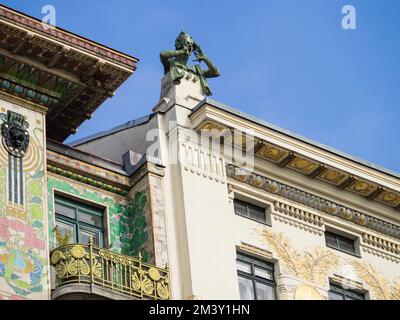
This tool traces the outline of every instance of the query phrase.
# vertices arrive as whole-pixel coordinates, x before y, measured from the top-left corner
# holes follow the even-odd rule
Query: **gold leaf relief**
[[[400,280],[398,280],[398,281],[394,283],[392,287],[391,300],[400,300]]]
[[[324,285],[328,279],[328,275],[332,269],[336,267],[340,262],[339,257],[334,253],[324,248],[318,247],[320,248],[315,248],[310,251],[304,252],[302,262],[303,260],[303,265],[302,272],[301,276],[305,279],[309,281],[320,285]]]
[[[338,266],[341,262],[339,257],[331,251],[321,247],[311,249],[312,250],[301,253],[293,247],[291,241],[282,234],[264,230],[262,234],[263,238],[273,249],[283,267],[284,271],[291,275],[321,285],[325,284],[332,269]]]
[[[352,265],[357,275],[368,287],[374,299],[379,300],[400,300],[400,283],[399,281],[392,284],[377,270],[370,264],[368,263],[356,261],[350,261],[349,263]]]
[[[274,250],[277,256],[279,256],[283,267],[287,273],[296,276],[300,276],[301,262],[301,256],[298,251],[293,248],[289,240],[280,233],[274,233],[264,230],[262,234],[264,239]]]

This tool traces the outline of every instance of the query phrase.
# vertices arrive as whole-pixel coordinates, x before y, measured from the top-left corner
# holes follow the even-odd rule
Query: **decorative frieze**
[[[262,249],[246,243],[242,242],[240,246],[240,249],[244,251],[258,255],[268,259],[272,259],[273,257],[272,252],[265,250]]]
[[[98,177],[107,180],[111,183],[117,184],[121,186],[129,186],[129,178],[121,174],[118,174],[100,167],[92,165],[88,163],[83,162],[64,155],[47,150],[47,160],[50,165],[57,167],[61,167],[64,169],[72,171],[80,171],[91,176]]]
[[[345,287],[348,287],[352,289],[360,290],[364,290],[363,284],[357,281],[352,280],[336,274],[334,274],[331,278],[331,280]]]
[[[324,222],[323,218],[307,211],[305,211],[290,205],[276,201],[274,205],[275,210],[283,213],[290,216],[308,223],[318,226],[323,226]]]
[[[376,256],[381,257],[393,262],[400,263],[400,245],[388,240],[383,239],[370,234],[363,234],[361,246],[363,251]]]
[[[323,235],[324,231],[321,227],[324,223],[323,218],[305,211],[299,209],[290,205],[276,201],[274,204],[274,208],[277,213],[273,213],[273,218],[278,221],[312,233],[321,236]],[[285,214],[283,215],[277,214],[278,212]]]
[[[223,184],[226,182],[224,166],[222,157],[206,150],[204,150],[193,144],[187,143],[182,143],[182,153],[181,160],[184,166],[185,170],[210,179]]]
[[[391,253],[395,254],[400,255],[400,244],[397,244],[393,242],[380,238],[370,234],[363,234],[363,242],[383,250],[385,250]]]
[[[227,177],[234,179],[238,181],[266,191],[273,194],[278,195],[317,210],[333,215],[361,226],[363,226],[386,235],[400,239],[400,227],[389,222],[377,218],[331,201],[285,184],[235,166],[230,163],[227,167]]]
[[[75,173],[71,171],[65,170],[51,165],[47,165],[47,170],[50,172],[69,178],[77,181],[82,182],[101,189],[118,194],[125,196],[128,194],[128,191],[122,189],[92,178]]]

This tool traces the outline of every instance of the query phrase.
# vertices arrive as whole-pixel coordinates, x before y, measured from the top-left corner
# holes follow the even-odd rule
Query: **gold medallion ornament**
[[[60,260],[62,256],[62,252],[58,250],[54,252],[51,256],[51,263],[52,265],[56,265]]]
[[[310,161],[303,159],[299,159],[301,160],[296,161],[295,166],[296,168],[301,169],[301,170],[306,168],[306,167],[310,165]]]
[[[324,176],[324,178],[328,180],[328,181],[332,181],[337,179],[340,175],[340,173],[336,171],[331,170],[327,172]]]
[[[71,250],[71,254],[74,258],[79,259],[83,258],[85,254],[85,251],[83,247],[79,245],[74,246]]]
[[[359,182],[355,184],[353,188],[355,189],[353,190],[359,191],[363,191],[367,189],[369,185],[367,183],[363,182]]]
[[[297,287],[295,294],[295,300],[322,300],[322,297],[318,291],[313,287],[309,285],[301,285]]]
[[[279,154],[279,150],[277,148],[269,147],[270,148],[266,148],[263,153],[265,157],[270,158],[276,158]]]
[[[154,268],[150,268],[148,271],[148,273],[150,277],[153,281],[159,281],[161,277],[159,272],[158,270]]]
[[[383,200],[387,202],[391,202],[395,200],[397,198],[396,194],[392,193],[388,193],[383,196]]]

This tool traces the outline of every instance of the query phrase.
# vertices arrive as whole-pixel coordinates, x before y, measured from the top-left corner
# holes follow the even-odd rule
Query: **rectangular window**
[[[240,296],[241,300],[275,300],[276,298],[275,292],[274,269],[273,264],[261,260],[239,253],[237,254],[237,269],[238,275]]]
[[[236,199],[234,199],[234,206],[235,214],[249,218],[256,221],[264,223],[268,223],[267,216],[267,212],[266,208],[254,205],[250,203],[246,202]]]
[[[348,289],[345,289],[340,286],[332,284],[330,285],[329,298],[331,300],[365,300],[365,295],[356,291]]]
[[[344,252],[349,253],[354,255],[357,254],[355,248],[355,240],[337,234],[326,230],[325,235],[326,245],[331,248],[339,250]]]
[[[60,233],[64,238],[68,233],[70,236],[67,242],[72,243],[88,244],[91,237],[95,245],[99,246],[103,246],[104,238],[104,210],[66,198],[59,195],[55,195],[55,215],[56,225]]]

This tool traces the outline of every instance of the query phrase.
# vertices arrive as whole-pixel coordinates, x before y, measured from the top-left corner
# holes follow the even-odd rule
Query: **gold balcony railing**
[[[140,299],[170,300],[169,273],[167,269],[162,269],[142,262],[141,257],[137,258],[115,253],[109,250],[97,247],[89,243],[89,245],[77,244],[64,245],[53,250],[50,254],[51,265],[55,267],[55,289],[68,284],[87,284],[100,286],[130,297]]]

